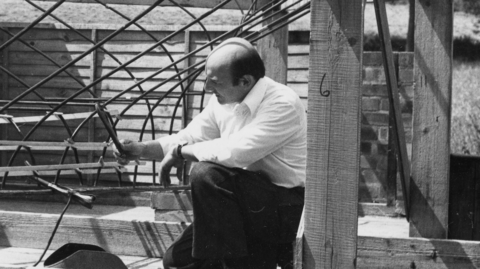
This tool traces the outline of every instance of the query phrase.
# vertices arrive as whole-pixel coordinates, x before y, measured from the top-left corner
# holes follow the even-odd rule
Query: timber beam
[[[366,268],[370,269],[379,268],[436,268],[434,269],[449,268],[480,268],[480,242],[454,240],[434,239],[412,238],[391,238],[369,237],[359,236],[357,242],[357,268]]]

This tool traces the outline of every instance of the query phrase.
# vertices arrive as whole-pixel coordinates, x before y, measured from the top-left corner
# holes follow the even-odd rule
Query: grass
[[[455,61],[453,71],[452,115],[451,126],[451,152],[456,153],[476,155],[480,155],[480,95],[478,94],[480,89],[480,62],[463,62]]]

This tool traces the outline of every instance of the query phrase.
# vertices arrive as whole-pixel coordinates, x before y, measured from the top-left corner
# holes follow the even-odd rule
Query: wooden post
[[[411,167],[408,159],[405,136],[399,98],[397,74],[395,67],[395,62],[393,54],[387,16],[385,4],[384,0],[374,0],[375,10],[379,35],[381,43],[383,63],[386,77],[390,109],[390,119],[389,124],[393,125],[393,130],[395,135],[390,138],[395,138],[394,142],[398,157],[398,165],[402,186],[402,190],[405,207],[405,212],[407,220],[409,220],[409,191]]]
[[[265,64],[266,70],[266,76],[267,76],[278,82],[287,85],[288,50],[288,23],[286,26],[264,37],[258,41],[257,46],[259,53]],[[280,13],[267,21],[263,24],[267,24],[271,22],[286,14]],[[261,1],[263,2],[258,6],[262,6],[265,1]],[[271,0],[272,4],[276,2]]]
[[[394,123],[395,125],[393,114],[395,113],[392,106],[390,104],[389,113],[388,141],[387,166],[386,193],[387,199],[387,206],[394,206],[397,199],[397,151],[395,143],[396,137],[395,138]],[[405,199],[405,197],[402,198]]]
[[[9,100],[10,96],[9,95],[9,74],[2,72],[1,79],[1,83],[2,85],[0,95],[0,99],[5,100]],[[8,69],[9,62],[8,57],[9,59],[9,47],[7,46],[2,52],[1,56],[2,58],[2,64],[4,68]],[[0,155],[0,166],[6,166],[8,161],[7,151],[2,151]],[[5,125],[1,130],[0,136],[2,140],[8,140],[8,125]],[[9,39],[8,34],[4,32],[1,36],[3,39],[1,43],[5,42]],[[5,29],[8,30],[8,28]]]
[[[182,101],[182,129],[188,125],[188,105],[192,98],[186,94]],[[190,53],[193,46],[192,43],[194,41],[192,37],[193,33],[189,30],[184,31],[184,41],[185,45],[184,56]],[[190,171],[191,166],[192,162],[186,162],[183,169],[183,181],[178,184],[189,185],[189,175],[188,171]],[[192,56],[184,59],[184,69],[187,69],[192,63]],[[187,91],[187,93],[193,91],[193,87],[190,87]],[[184,85],[187,86],[191,79],[185,81]],[[184,76],[188,76],[192,71],[188,71]],[[194,85],[196,84],[191,84]]]
[[[358,190],[359,172],[360,138],[363,38],[363,1],[337,0],[320,0],[312,2],[311,13],[311,26],[308,119],[308,147],[305,220],[303,255],[304,268],[355,268],[356,264]]]
[[[96,49],[91,53],[90,62],[90,74],[89,83],[93,82],[96,78],[97,64],[97,55],[98,53]],[[88,135],[87,142],[95,142],[95,117],[88,121],[88,132],[87,137]],[[98,38],[97,29],[93,28],[91,31],[91,39],[96,43]],[[88,152],[87,158],[87,162],[92,163],[94,160],[94,150]],[[87,174],[87,185],[92,185],[94,181],[94,175],[90,174]],[[91,90],[97,95],[97,85],[94,85]],[[89,110],[93,112],[93,108]]]
[[[415,46],[414,61],[415,84],[414,105],[412,156],[411,210],[410,236],[429,238],[447,238],[449,180],[451,99],[452,95],[452,46],[453,24],[453,0],[416,0],[415,5],[415,17],[416,25],[414,42]]]

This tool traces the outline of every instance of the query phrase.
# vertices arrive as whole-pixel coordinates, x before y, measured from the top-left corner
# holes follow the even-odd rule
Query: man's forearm
[[[193,153],[192,146],[190,145],[186,145],[181,148],[181,154],[184,159],[191,161],[198,162],[198,160],[194,154]],[[176,151],[175,149],[174,156],[176,157],[180,157]]]
[[[164,157],[165,155],[161,146],[159,142],[155,140],[151,140],[151,141],[140,142],[144,145],[140,157],[146,159],[161,161]]]

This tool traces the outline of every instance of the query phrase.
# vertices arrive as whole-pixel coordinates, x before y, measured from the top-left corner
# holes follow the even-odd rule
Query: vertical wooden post
[[[257,49],[261,57],[265,63],[266,71],[266,76],[267,76],[278,82],[287,85],[288,50],[288,23],[286,26],[264,37],[258,41],[257,45]],[[267,24],[284,15],[285,14],[281,13],[263,23]],[[262,6],[265,1],[261,1],[261,4],[258,6]],[[272,4],[276,2],[271,0]]]
[[[97,63],[97,50],[95,50],[91,53],[90,62],[90,78],[89,76],[90,83],[94,81],[96,77]],[[95,118],[92,118],[88,123],[88,132],[87,137],[88,135],[87,141],[91,142],[95,142]],[[93,28],[91,31],[91,39],[96,43],[98,38],[97,29]],[[94,152],[93,150],[88,153],[87,157],[87,161],[90,163],[94,162]],[[87,174],[87,184],[89,185],[93,184],[94,179],[93,178],[93,174]],[[96,87],[98,86],[94,85],[92,91],[97,95]],[[93,108],[90,110],[93,111]]]
[[[363,40],[363,1],[337,0],[317,0],[312,2],[311,15],[310,65],[309,76],[307,180],[306,189],[305,224],[303,255],[304,268],[356,268],[356,255],[358,191],[360,143],[361,99]]]
[[[387,200],[387,206],[395,206],[395,202],[397,198],[397,154],[397,150],[395,140],[396,140],[394,128],[395,120],[393,116],[394,113],[393,106],[390,105],[389,112],[388,142],[388,149],[387,158],[388,162],[387,167],[386,192]],[[405,199],[405,197],[402,198]]]
[[[189,95],[186,94],[182,101],[182,129],[188,125],[188,105],[191,99]],[[194,42],[192,38],[192,33],[189,29],[184,32],[184,42],[185,44],[184,55],[190,54],[192,47],[193,47],[191,43]],[[190,171],[191,166],[191,162],[187,162],[184,166],[183,173],[183,181],[178,184],[189,185],[189,175],[188,171]],[[191,65],[193,61],[190,56],[184,60],[184,69],[186,69]],[[190,79],[189,79],[184,82],[185,87],[190,81]],[[192,71],[188,71],[185,75],[185,77],[189,75]],[[189,88],[191,89],[187,89],[187,92],[189,92],[193,89]]]
[[[415,5],[415,19],[416,25],[414,42],[415,46],[414,61],[415,84],[413,130],[412,157],[411,207],[410,236],[418,236],[428,238],[447,238],[450,153],[450,119],[451,113],[452,79],[453,0],[416,0]]]
[[[395,135],[391,138],[395,138],[395,148],[398,152],[398,163],[405,207],[405,212],[407,220],[409,220],[409,188],[411,171],[411,167],[408,159],[405,136],[400,106],[399,95],[397,86],[398,82],[397,77],[397,73],[395,69],[395,61],[393,54],[386,10],[385,3],[383,0],[374,0],[375,11],[377,19],[378,30],[381,43],[383,63],[385,72],[390,106],[390,120],[389,124],[392,124]]]
[[[9,93],[9,76],[6,72],[2,72],[1,80],[2,86],[0,94],[0,99],[7,100],[10,98]],[[2,51],[1,58],[2,56],[2,63],[4,68],[8,69],[9,61],[9,45]],[[1,130],[0,136],[2,140],[8,140],[8,125],[3,123]],[[6,151],[2,151],[0,155],[0,166],[6,165],[8,161],[8,156]],[[5,32],[1,35],[2,39],[2,43],[8,41],[8,36]],[[8,28],[5,29],[8,30]]]

